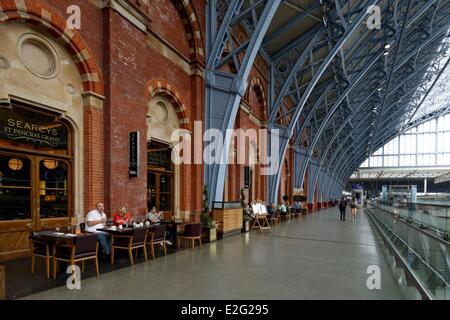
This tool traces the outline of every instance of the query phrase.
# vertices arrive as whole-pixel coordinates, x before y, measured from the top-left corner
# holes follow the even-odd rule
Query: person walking
[[[352,199],[351,206],[352,223],[353,222],[357,221],[356,220],[356,215],[357,211],[356,200],[354,196]]]
[[[339,201],[340,218],[341,221],[345,221],[345,210],[346,212],[347,203],[346,199],[343,197],[342,196],[340,203]]]

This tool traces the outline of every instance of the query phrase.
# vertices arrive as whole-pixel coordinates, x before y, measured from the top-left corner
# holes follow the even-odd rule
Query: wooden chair
[[[279,214],[277,210],[276,210],[271,214],[270,214],[268,218],[271,225],[274,226],[275,224],[280,222],[280,219]]]
[[[148,232],[146,245],[150,245],[152,259],[155,259],[155,255],[154,246],[157,245],[162,245],[163,247],[165,257],[167,255],[166,238],[166,226],[164,225],[155,225],[153,229],[153,230]]]
[[[186,239],[184,240],[189,240],[192,245],[192,249],[196,248],[195,247],[195,240],[199,240],[200,247],[202,247],[201,239],[202,227],[202,223],[195,223],[191,224],[186,224],[184,233],[177,236],[177,246],[179,249],[181,240]]]
[[[78,262],[82,261],[82,272],[84,272],[84,262],[87,260],[95,260],[96,275],[99,277],[98,254],[98,249],[97,234],[84,234],[73,239],[73,244],[57,244],[54,246],[53,269],[53,279],[56,279],[57,267],[57,261],[65,261],[69,263],[69,265],[74,265]]]
[[[134,228],[132,234],[126,235],[113,235],[112,238],[111,248],[112,246],[111,255],[111,264],[114,264],[115,250],[127,250],[129,255],[130,261],[132,266],[134,266],[133,253],[132,255],[133,250],[136,250],[136,256],[138,248],[143,248],[145,260],[147,262],[146,238],[147,240],[147,229],[143,228]]]
[[[50,259],[53,258],[54,252],[54,242],[47,240],[40,239],[36,238],[33,231],[30,236],[31,246],[31,274],[35,274],[35,261],[36,257],[44,258],[46,265],[46,275],[47,279],[50,279]]]

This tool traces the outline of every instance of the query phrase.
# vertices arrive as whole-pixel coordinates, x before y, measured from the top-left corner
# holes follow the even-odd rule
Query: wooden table
[[[43,231],[38,231],[33,233],[33,239],[38,240],[46,241],[47,242],[54,247],[59,244],[68,244],[73,245],[74,239],[83,237],[88,236],[92,236],[93,233],[88,232],[77,234],[69,234],[61,232],[57,232],[52,230],[47,230]],[[66,268],[70,262],[61,261],[59,265],[59,272],[62,273],[66,272]]]
[[[159,222],[148,226],[144,225],[144,226],[140,228],[146,228],[149,232],[153,232],[152,231],[157,224],[166,225],[166,229],[170,231],[172,231],[173,237],[173,241],[172,246],[176,246],[178,227],[182,227],[193,222],[183,221],[161,221]],[[110,228],[101,228],[96,230],[104,232],[111,234],[112,235],[128,235],[132,233],[133,229],[134,228],[128,228],[118,229],[118,228],[115,230]]]
[[[129,235],[133,232],[133,228],[125,228],[121,229],[117,228],[116,229],[108,228],[100,228],[96,230],[99,231],[113,235]],[[142,228],[146,228],[145,226]]]
[[[5,291],[6,285],[6,279],[5,266],[1,265],[0,266],[0,300],[4,300],[6,297],[6,289]]]
[[[44,231],[38,231],[33,233],[33,238],[36,239],[40,239],[47,240],[55,242],[69,242],[78,237],[82,237],[86,235],[90,235],[92,233],[82,233],[77,235],[75,234],[69,234],[61,232],[51,231],[48,230]]]
[[[261,233],[262,231],[263,230],[268,230],[271,232],[272,232],[268,218],[267,219],[268,214],[255,214],[254,217],[254,221],[252,226],[251,229],[252,230],[255,228],[259,229]],[[261,226],[260,220],[262,220],[262,224]]]

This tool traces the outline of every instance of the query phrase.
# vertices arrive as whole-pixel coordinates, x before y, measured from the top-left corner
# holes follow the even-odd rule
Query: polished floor
[[[80,290],[70,290],[64,286],[26,297],[28,299],[283,299],[402,299],[402,294],[387,266],[378,241],[364,213],[359,211],[356,223],[349,221],[349,212],[345,222],[340,222],[337,208],[330,208],[305,216],[286,221],[275,226],[272,233],[265,231],[261,233],[255,230],[250,233],[230,237],[194,250],[187,250],[151,261],[101,275],[100,279],[90,278],[82,281]],[[366,285],[368,277],[367,268],[373,265],[379,266],[381,273],[381,288],[370,290]]]

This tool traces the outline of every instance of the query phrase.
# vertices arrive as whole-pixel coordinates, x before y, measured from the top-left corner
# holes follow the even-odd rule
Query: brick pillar
[[[193,112],[191,118],[191,127],[193,128],[194,121],[200,121],[204,122],[204,78],[203,80],[204,72],[204,66],[199,62],[195,63],[196,72],[191,77],[191,109]],[[193,175],[190,183],[192,191],[192,203],[189,209],[192,212],[200,213],[202,208],[202,203],[204,180],[203,149],[204,151],[203,143],[204,123],[203,125],[203,131],[196,133],[201,136],[198,138],[202,145],[201,149],[202,153],[201,156],[202,164],[197,164],[191,165],[191,170],[193,170]],[[194,160],[194,154],[192,154],[192,160]],[[193,142],[197,137],[193,137]]]
[[[84,110],[84,197],[84,213],[95,207],[96,202],[105,202],[104,195],[104,128],[103,102],[104,98],[93,93],[89,92],[83,94]]]

